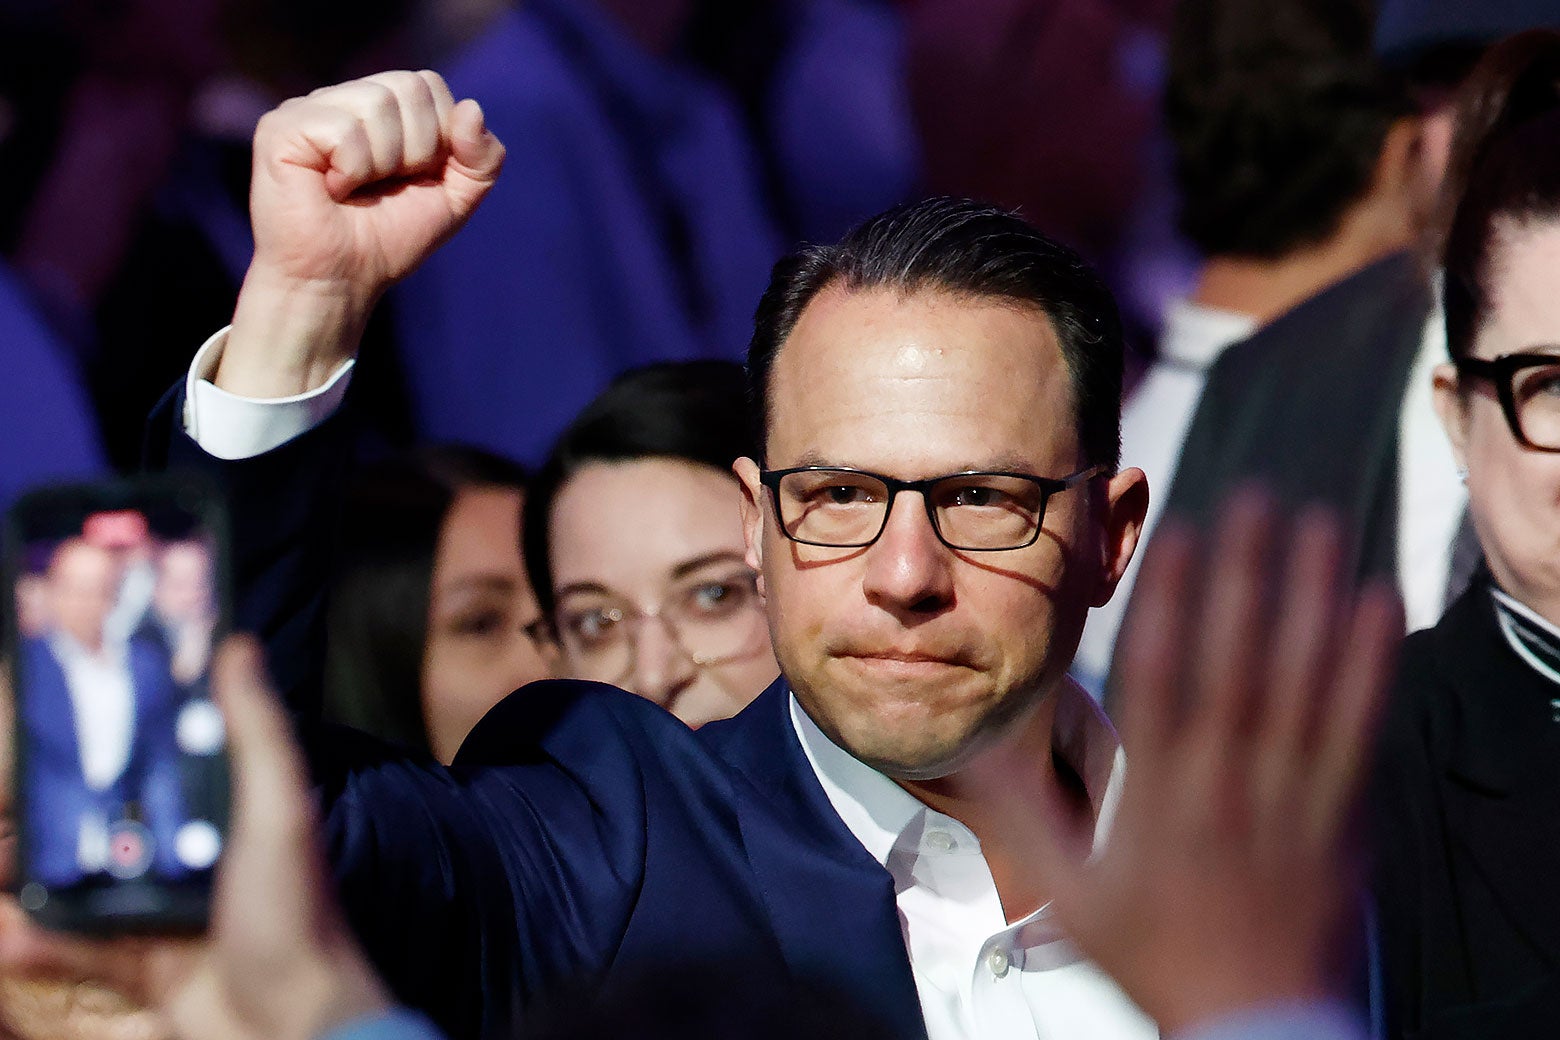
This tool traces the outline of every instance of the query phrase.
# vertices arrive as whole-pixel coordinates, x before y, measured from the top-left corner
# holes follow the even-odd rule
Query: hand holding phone
[[[139,936],[92,939],[66,936],[39,928],[9,897],[0,901],[0,970],[101,981],[139,1003],[166,1011],[180,1037],[202,1040],[313,1040],[346,1023],[387,1011],[393,1001],[351,935],[334,900],[316,830],[317,814],[307,786],[307,771],[280,703],[267,687],[257,643],[235,636],[218,652],[211,674],[214,697],[230,723],[236,798],[232,842],[218,869],[209,930],[203,939]]]
[[[223,722],[208,693],[212,641],[227,624],[225,525],[215,497],[197,485],[168,477],[43,489],[23,497],[8,515],[5,571],[12,601],[6,634],[14,691],[14,816],[19,837],[15,882],[20,904],[51,927],[100,932],[197,928],[205,922],[211,875],[225,839],[227,804]]]

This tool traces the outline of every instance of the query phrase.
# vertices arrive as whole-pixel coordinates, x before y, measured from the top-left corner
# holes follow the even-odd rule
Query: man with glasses
[[[761,458],[736,460],[746,536],[783,677],[738,717],[691,732],[657,708],[599,685],[534,684],[499,705],[474,730],[449,771],[402,762],[389,750],[313,742],[333,860],[348,914],[396,993],[462,1037],[508,1030],[566,985],[611,994],[650,964],[730,962],[769,977],[827,981],[903,1037],[1142,1037],[1185,1034],[1269,1000],[1299,1002],[1262,1021],[1351,1036],[1347,1020],[1311,1005],[1335,992],[1327,973],[1347,860],[1342,833],[1397,621],[1388,605],[1342,603],[1331,584],[1337,530],[1324,521],[1301,522],[1278,621],[1267,622],[1263,561],[1276,545],[1271,512],[1252,502],[1234,511],[1200,610],[1183,610],[1198,569],[1189,541],[1170,531],[1159,571],[1144,580],[1166,623],[1129,647],[1143,677],[1131,701],[1142,781],[1127,785],[1115,731],[1065,674],[1088,608],[1106,600],[1131,555],[1148,499],[1141,472],[1116,468],[1122,348],[1114,301],[1087,265],[1010,214],[954,199],[903,206],[864,224],[836,246],[808,248],[780,262],[758,309],[748,371],[763,432]],[[324,539],[302,499],[330,494],[344,420],[330,413],[371,302],[465,220],[497,172],[503,149],[433,73],[391,73],[319,92],[271,113],[257,131],[253,205],[258,249],[231,330],[196,357],[184,427],[173,457],[215,469],[232,491],[243,589],[239,622],[267,634],[280,687],[305,714],[310,672],[308,564]],[[241,407],[265,416],[264,429],[242,430]],[[1222,1035],[1267,1036],[1242,1019]],[[1083,943],[1117,981],[1078,953]]]

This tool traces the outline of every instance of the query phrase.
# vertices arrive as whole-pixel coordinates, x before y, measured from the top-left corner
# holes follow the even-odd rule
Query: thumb
[[[234,635],[225,640],[216,657],[212,672],[214,696],[227,721],[234,788],[233,825],[227,863],[218,884],[218,899],[222,898],[240,873],[252,884],[292,886],[272,874],[279,869],[290,876],[297,869],[297,858],[314,854],[318,816],[309,794],[310,779],[288,715],[267,683],[260,645],[249,636]]]
[[[446,167],[443,184],[457,215],[463,218],[472,212],[496,180],[505,158],[506,148],[487,127],[484,114],[478,102],[468,98],[456,105],[450,116],[450,138],[451,160]]]

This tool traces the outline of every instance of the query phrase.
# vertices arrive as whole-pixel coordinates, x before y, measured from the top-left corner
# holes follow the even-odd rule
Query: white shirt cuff
[[[265,399],[243,397],[218,388],[210,379],[218,366],[229,329],[225,328],[207,339],[195,356],[186,377],[185,407],[183,420],[186,433],[208,454],[224,460],[245,459],[269,452],[320,424],[338,408],[346,393],[355,359],[346,360],[321,387],[289,397]]]
[[[1214,1021],[1199,1024],[1177,1034],[1173,1040],[1367,1040],[1367,1029],[1361,1017],[1345,1005],[1336,1001],[1290,1002],[1249,1009]]]

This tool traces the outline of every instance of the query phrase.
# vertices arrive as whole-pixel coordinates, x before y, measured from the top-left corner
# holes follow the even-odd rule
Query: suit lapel
[[[25,679],[28,703],[23,712],[23,718],[40,750],[47,748],[42,754],[57,768],[64,769],[66,777],[81,772],[81,755],[72,700],[64,670],[44,640],[35,638],[26,645],[26,664],[30,673]]]
[[[925,1028],[902,934],[891,876],[866,850],[842,822],[825,795],[797,739],[789,714],[789,691],[782,678],[735,719],[709,728],[717,750],[740,773],[736,781],[743,839],[786,962],[797,977],[822,980],[844,991],[881,1019],[895,1037],[924,1037]]]

